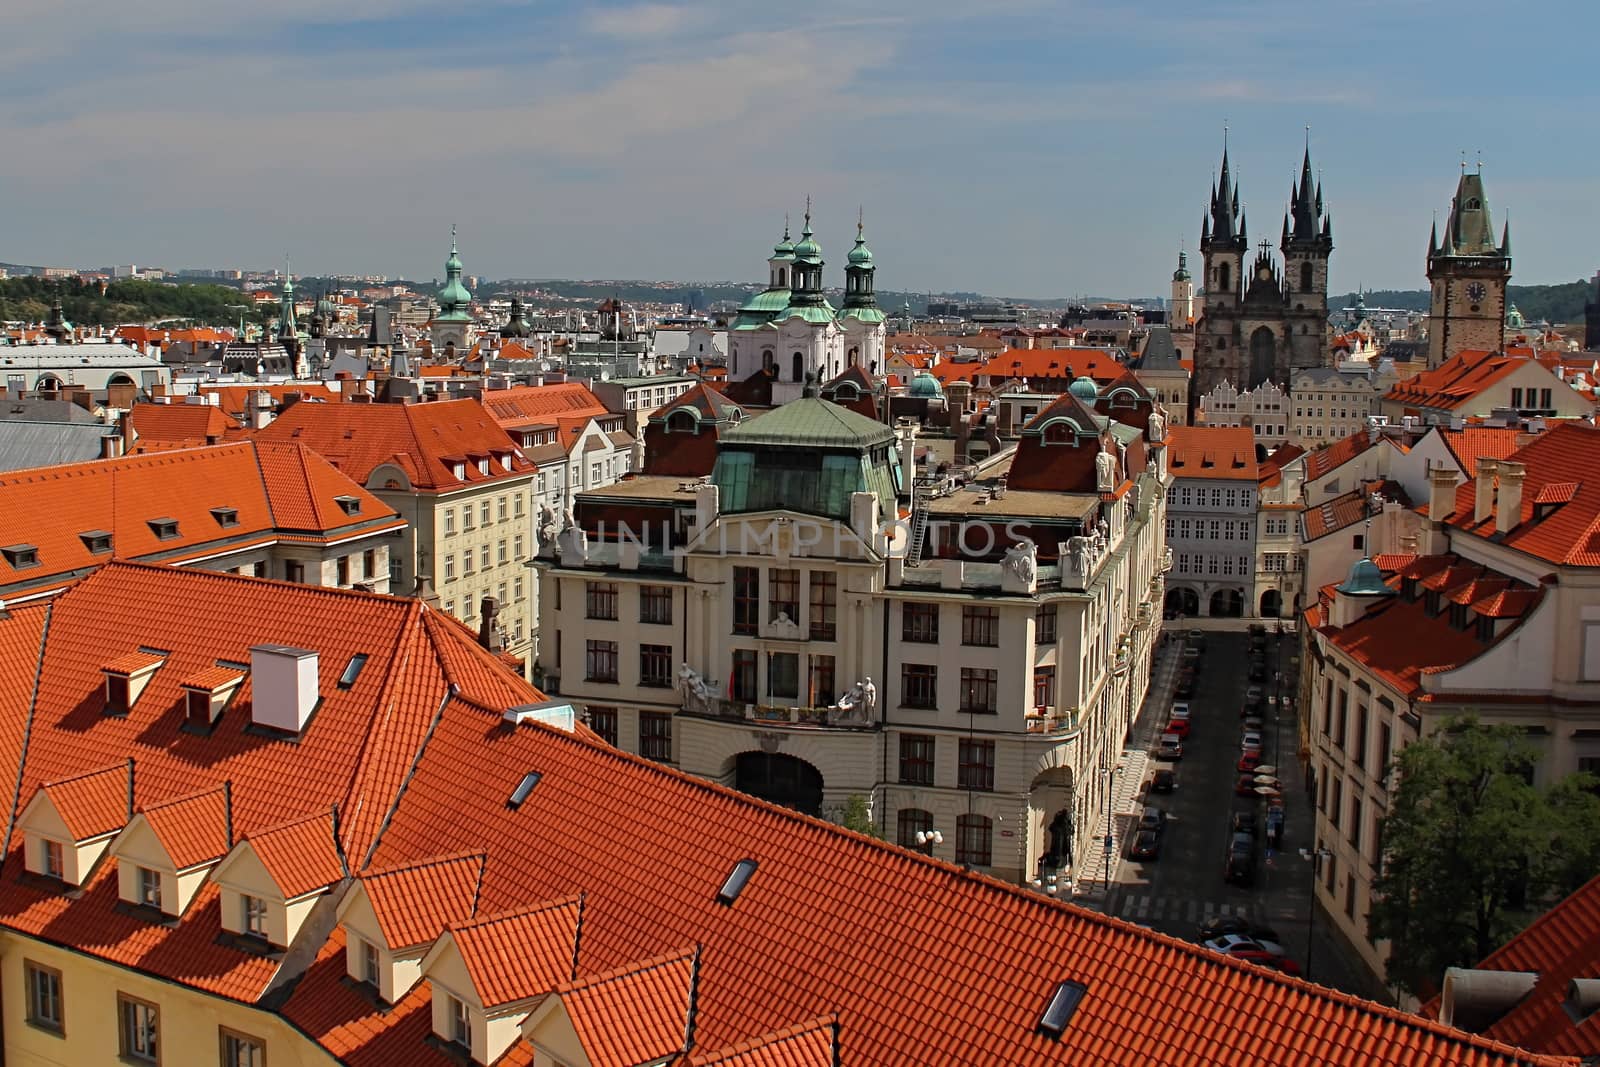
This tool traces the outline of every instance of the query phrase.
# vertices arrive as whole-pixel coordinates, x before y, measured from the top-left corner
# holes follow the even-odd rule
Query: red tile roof
[[[602,402],[585,385],[570,382],[535,386],[522,386],[500,390],[487,390],[481,397],[482,404],[496,422],[508,431],[538,426],[547,427],[554,426],[556,417],[579,418],[605,417],[611,414]]]
[[[224,787],[219,786],[206,791],[144,807],[139,812],[154,832],[175,868],[180,872],[220,859],[232,846],[228,839],[229,803]]]
[[[1402,404],[1412,408],[1452,411],[1469,403],[1480,393],[1502,379],[1535,362],[1529,351],[1504,353],[1475,350],[1464,350],[1449,358],[1437,368],[1426,370],[1393,386],[1384,399],[1388,402]]]
[[[220,443],[226,435],[239,429],[239,423],[231,419],[218,408],[209,404],[165,404],[143,403],[134,405],[127,417],[126,431],[131,434],[130,452],[160,451],[197,447]]]
[[[368,484],[380,467],[397,467],[414,491],[447,491],[470,485],[531,475],[535,467],[477,399],[463,399],[411,404],[296,404],[255,435],[258,440],[296,442],[307,445],[357,482]],[[487,473],[479,470],[479,459],[488,460]],[[461,464],[461,477],[455,475],[455,465]],[[501,456],[509,460],[509,468],[502,465]]]
[[[1600,566],[1600,476],[1600,428],[1567,421],[1534,436],[1522,447],[1505,458],[1526,466],[1519,524],[1505,535],[1496,534],[1496,519],[1492,513],[1480,523],[1474,519],[1477,490],[1476,478],[1468,478],[1456,488],[1456,508],[1447,521],[1454,527],[1486,537],[1552,564],[1587,567]]]
[[[336,838],[332,810],[300,818],[245,835],[249,845],[286,899],[291,900],[335,884],[345,876],[346,866]]]
[[[99,770],[43,784],[39,788],[48,798],[76,842],[83,842],[114,833],[124,827],[129,817],[129,769],[126,763],[119,763]]]
[[[1248,427],[1221,427],[1177,425],[1169,427],[1167,434],[1168,471],[1177,478],[1190,478],[1258,481],[1259,476],[1253,431]]]
[[[284,383],[280,384],[258,384],[246,386],[229,386],[199,385],[196,391],[201,396],[218,398],[218,408],[242,426],[249,414],[257,409],[260,393],[266,393],[275,408],[290,401],[316,403],[339,403],[345,395],[322,384],[304,383]]]
[[[796,1025],[713,1052],[691,1054],[688,1063],[694,1067],[835,1067],[836,1018],[827,1017]]]
[[[663,1059],[686,1049],[699,962],[695,950],[676,952],[569,983],[557,991],[591,1067],[631,1067]],[[615,1024],[622,1018],[629,1019],[626,1028]]]
[[[1069,382],[1086,375],[1105,385],[1122,376],[1127,368],[1106,350],[1087,348],[1060,349],[1007,349],[997,353],[985,361],[960,362],[946,361],[933,366],[929,372],[943,384],[960,381],[982,384],[981,378],[991,385],[1014,379]]]
[[[1516,451],[1528,437],[1519,430],[1512,428],[1496,428],[1477,426],[1469,426],[1459,430],[1439,429],[1440,436],[1467,479],[1475,477],[1478,459],[1482,458],[1505,459]]]
[[[392,951],[431,943],[448,926],[468,918],[476,912],[486,856],[480,852],[435,857],[364,874],[360,878],[387,944]]]
[[[582,912],[581,898],[575,896],[563,901],[529,907],[452,924],[449,933],[468,970],[475,990],[487,1009],[548,993],[572,980],[578,961],[578,934]]]
[[[1363,430],[1307,453],[1305,459],[1305,478],[1308,482],[1324,477],[1366,451],[1376,443],[1372,434]]]

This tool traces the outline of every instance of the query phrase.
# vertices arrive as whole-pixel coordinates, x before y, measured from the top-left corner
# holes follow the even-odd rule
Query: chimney
[[[1499,461],[1488,458],[1480,458],[1477,465],[1474,510],[1474,524],[1480,524],[1487,520],[1493,513],[1495,477],[1499,468]]]
[[[497,599],[492,596],[486,596],[481,600],[480,613],[480,625],[478,639],[481,646],[492,652],[499,652],[502,647],[501,636],[497,621],[499,607]]]
[[[305,728],[320,702],[318,691],[318,656],[317,652],[281,645],[264,644],[251,647],[252,724],[287,733],[298,734]]]
[[[101,438],[101,458],[105,459],[118,458],[123,454],[123,437],[117,433],[111,433]]]
[[[1524,482],[1526,471],[1525,464],[1506,460],[1499,463],[1499,478],[1500,486],[1495,508],[1497,534],[1507,534],[1516,528],[1520,521]]]

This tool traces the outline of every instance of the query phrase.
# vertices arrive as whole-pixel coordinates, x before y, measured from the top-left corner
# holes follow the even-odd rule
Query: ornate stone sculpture
[[[1102,449],[1095,457],[1097,484],[1097,492],[1111,492],[1115,490],[1116,460],[1109,450],[1102,445]]]
[[[775,638],[796,640],[800,638],[800,627],[789,615],[787,611],[781,610],[769,622],[767,627],[768,635]]]
[[[1007,550],[1001,564],[1020,581],[1025,584],[1031,583],[1036,572],[1036,560],[1037,550],[1035,544],[1030,540],[1023,540]]]
[[[1069,565],[1071,574],[1077,575],[1087,575],[1090,563],[1089,557],[1090,549],[1089,539],[1082,536],[1075,536],[1068,541]]]
[[[876,687],[869,676],[856,683],[840,697],[832,709],[855,721],[866,724],[873,722],[877,698]]]
[[[680,667],[678,676],[680,684],[686,697],[698,706],[703,707],[708,705],[713,696],[713,691],[702,676],[685,662]]]
[[[541,505],[536,533],[540,550],[552,549],[556,542],[559,528],[555,511],[546,503]]]
[[[1148,420],[1147,429],[1147,438],[1153,442],[1161,442],[1165,439],[1168,421],[1166,411],[1158,399]]]

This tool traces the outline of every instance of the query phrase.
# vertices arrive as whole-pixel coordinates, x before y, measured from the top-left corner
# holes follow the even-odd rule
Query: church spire
[[[279,339],[286,342],[298,339],[298,328],[295,311],[294,287],[288,259],[286,256],[285,267],[285,279],[283,284],[280,310]]]

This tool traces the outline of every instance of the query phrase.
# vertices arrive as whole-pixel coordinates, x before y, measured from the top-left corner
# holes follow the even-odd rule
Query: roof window
[[[179,524],[177,519],[168,517],[146,520],[156,538],[163,541],[179,538]]]
[[[96,555],[109,553],[112,548],[112,533],[102,530],[80,532],[79,536],[88,552]]]
[[[523,777],[507,800],[507,807],[512,810],[518,810],[541,780],[542,776],[541,772],[535,771],[530,771]]]
[[[744,858],[737,862],[717,892],[716,899],[719,904],[731,907],[742,892],[757,869],[758,863],[754,858]]]
[[[352,688],[369,658],[368,654],[362,653],[356,653],[351,657],[338,680],[337,687],[346,690]]]
[[[1087,987],[1079,982],[1068,980],[1060,983],[1054,991],[1038,1023],[1038,1032],[1054,1040],[1059,1040],[1087,991]]]
[[[352,516],[359,514],[361,509],[361,503],[360,499],[354,496],[346,495],[339,495],[334,497],[335,502],[339,505],[344,514]]]
[[[0,548],[0,553],[14,570],[23,570],[32,568],[40,565],[37,546],[29,544],[17,544]]]
[[[223,528],[231,528],[239,525],[237,509],[230,507],[218,507],[211,509],[211,514],[216,520],[219,526]]]

